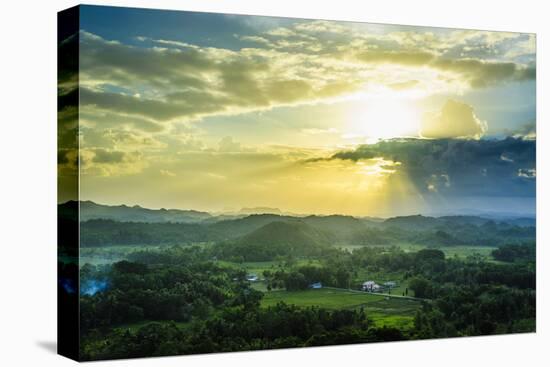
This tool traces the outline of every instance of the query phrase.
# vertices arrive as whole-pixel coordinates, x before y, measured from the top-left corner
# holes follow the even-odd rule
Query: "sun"
[[[359,101],[350,111],[349,116],[349,124],[347,128],[349,136],[363,137],[369,139],[385,139],[417,135],[420,127],[420,111],[414,100],[403,97],[397,94],[383,94]]]

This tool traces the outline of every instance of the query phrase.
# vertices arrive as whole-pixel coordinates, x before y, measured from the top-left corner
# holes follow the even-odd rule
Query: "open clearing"
[[[329,309],[358,309],[363,307],[369,319],[379,326],[412,327],[414,315],[421,304],[419,301],[409,299],[391,298],[379,294],[375,294],[352,292],[346,290],[328,289],[321,289],[298,291],[273,291],[264,293],[262,301],[262,307],[267,307],[275,305],[280,302],[291,304],[302,307],[316,306]]]

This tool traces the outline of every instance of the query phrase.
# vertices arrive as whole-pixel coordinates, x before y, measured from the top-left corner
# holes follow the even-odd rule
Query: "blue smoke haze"
[[[104,290],[108,289],[108,284],[107,280],[90,279],[82,283],[81,282],[81,286],[80,293],[83,295],[87,295],[92,296],[99,292],[106,291]]]
[[[69,294],[71,294],[76,293],[76,292],[73,280],[68,278],[61,278],[60,277],[59,282],[65,291]]]

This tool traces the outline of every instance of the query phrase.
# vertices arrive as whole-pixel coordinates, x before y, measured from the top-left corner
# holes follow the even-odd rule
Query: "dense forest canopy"
[[[378,326],[371,321],[369,312],[362,308],[347,310],[328,310],[318,307],[303,308],[283,303],[268,307],[260,306],[264,293],[253,289],[242,269],[223,266],[214,261],[210,250],[196,246],[186,247],[176,246],[152,251],[137,251],[129,255],[130,260],[102,266],[84,265],[81,270],[81,283],[105,279],[108,283],[107,290],[81,296],[81,324],[84,347],[83,358],[88,360],[182,353],[195,353],[382,341],[469,335],[481,335],[528,331],[534,327],[535,303],[535,272],[533,263],[509,264],[491,264],[472,258],[461,260],[446,257],[440,250],[428,249],[409,254],[397,248],[367,247],[351,252],[341,250],[313,265],[282,265],[275,270],[263,272],[271,289],[282,288],[291,291],[305,290],[312,281],[321,281],[328,286],[344,288],[359,286],[349,283],[354,271],[365,267],[379,271],[404,272],[409,280],[409,288],[423,301],[414,318],[414,328]],[[131,329],[123,326],[148,320],[144,325]]]
[[[61,21],[59,39],[58,202],[79,198],[59,205],[59,273],[60,335],[70,335],[58,346],[81,353],[75,359],[91,360],[433,338],[535,332],[536,296],[536,42],[534,34],[436,28],[204,13],[84,5],[59,14],[75,19],[67,30]]]

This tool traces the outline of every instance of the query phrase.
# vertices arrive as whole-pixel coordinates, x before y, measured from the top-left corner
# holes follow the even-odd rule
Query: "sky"
[[[535,36],[530,34],[283,18],[104,7],[81,6],[80,32],[60,44],[60,49],[79,43],[79,77],[59,76],[60,99],[79,93],[79,107],[60,104],[60,125],[60,140],[64,130],[78,131],[81,199],[103,203],[227,212],[254,207],[269,207],[292,213],[341,214],[360,216],[387,216],[419,214],[509,213],[534,216],[536,175]],[[59,160],[61,173],[76,166],[76,157],[61,150]]]

